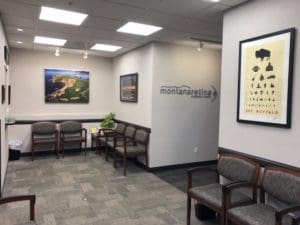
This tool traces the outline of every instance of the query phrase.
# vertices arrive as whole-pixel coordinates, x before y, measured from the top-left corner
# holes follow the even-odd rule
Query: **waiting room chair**
[[[299,211],[300,213],[300,172],[298,171],[286,169],[278,167],[266,167],[265,169],[260,187],[260,202],[243,206],[229,208],[227,212],[227,224],[246,225],[294,225],[299,224],[300,220]],[[266,194],[280,201],[287,206],[276,208],[266,202]],[[235,185],[234,187],[227,187],[226,190],[230,195],[234,189],[243,186],[243,183]],[[297,213],[298,217],[292,219],[291,213]]]
[[[59,158],[58,149],[58,132],[56,127],[56,123],[50,122],[37,122],[32,124],[32,146],[31,150],[32,154],[32,160],[34,160],[34,154],[36,146],[44,145],[53,145],[57,156],[57,158]]]
[[[108,155],[109,149],[113,149],[111,143],[113,143],[114,139],[114,137],[123,137],[125,133],[126,128],[126,124],[122,123],[118,123],[116,127],[113,129],[99,129],[98,133],[98,137],[97,144],[96,148],[100,156],[100,150],[101,146],[104,146],[105,148],[105,158],[107,162],[108,160]]]
[[[21,224],[26,225],[36,225],[35,220],[35,208],[36,196],[34,195],[25,195],[21,196],[15,196],[0,198],[0,205],[5,204],[22,201],[29,201],[30,203],[30,211],[29,209],[30,217],[30,222],[25,222]]]
[[[64,156],[65,144],[76,143],[80,144],[80,150],[82,150],[82,144],[84,144],[84,148],[85,156],[87,153],[87,130],[84,128],[82,128],[82,124],[80,122],[74,121],[64,121],[66,122],[62,122],[59,124],[60,130],[60,149],[62,152],[64,158]]]
[[[243,204],[247,202],[255,202],[257,194],[256,188],[253,188],[253,198],[246,195],[239,191],[232,192],[231,201],[227,201],[226,196],[222,194],[222,190],[223,186],[233,184],[239,181],[245,181],[249,187],[256,187],[259,171],[259,165],[255,162],[245,157],[239,155],[231,154],[220,154],[217,165],[216,167],[199,167],[188,170],[187,198],[187,225],[190,225],[191,213],[191,199],[195,199],[200,205],[210,209],[220,215],[221,220],[221,224],[225,224],[226,215],[226,211],[228,206],[232,206]],[[209,171],[213,171],[217,175],[216,178],[217,178],[215,183],[196,187],[192,187],[192,175],[196,172],[206,172]],[[226,180],[225,184],[220,184],[220,175]]]
[[[141,129],[137,129],[134,135],[134,138],[129,138],[131,137],[126,136],[126,132],[125,130],[125,135],[118,145],[117,144],[117,139],[114,140],[114,146],[116,146],[114,152],[114,165],[115,169],[116,167],[117,156],[121,156],[123,160],[123,164],[124,168],[123,172],[124,176],[126,176],[127,166],[127,159],[130,158],[136,158],[140,156],[144,156],[145,158],[146,165],[148,168],[148,150],[149,134],[150,133],[145,130]]]

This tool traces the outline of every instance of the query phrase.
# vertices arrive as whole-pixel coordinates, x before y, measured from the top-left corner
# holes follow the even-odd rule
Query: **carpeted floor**
[[[116,171],[113,167],[111,161],[107,162],[101,157],[97,156],[93,153],[89,153],[87,157],[79,154],[66,155],[64,159],[57,160],[54,156],[48,156],[38,157],[33,162],[28,158],[23,158],[18,161],[9,162],[8,171],[4,191],[4,196],[29,194],[37,194],[36,213],[36,222],[40,225],[184,225],[186,213],[186,194],[166,181],[151,173],[146,172],[133,164],[129,163],[128,176],[124,177],[122,174],[122,168],[120,165]],[[8,225],[17,224],[21,222],[28,221],[29,215],[27,203],[22,202],[0,206],[1,225]],[[192,216],[192,225],[212,225],[219,224],[215,221],[203,222],[202,223]]]

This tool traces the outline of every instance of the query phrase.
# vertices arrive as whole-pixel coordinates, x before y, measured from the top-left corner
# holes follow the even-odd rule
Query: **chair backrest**
[[[124,135],[129,138],[134,138],[134,136],[136,132],[136,128],[132,126],[128,125],[130,126],[127,126],[125,130]]]
[[[296,171],[282,168],[278,167],[266,167],[264,173],[261,185],[264,191],[279,200],[289,204],[300,204],[300,171]]]
[[[79,133],[81,131],[82,125],[80,122],[74,121],[64,121],[66,122],[62,122],[58,125],[60,126],[60,131],[67,133]]]
[[[146,131],[142,129],[137,129],[137,131],[136,131],[134,139],[136,144],[138,148],[144,151],[147,151],[147,147],[149,139],[149,132]]]
[[[219,159],[218,162],[218,170],[220,174],[221,175],[227,179],[231,181],[244,181],[252,183],[256,183],[258,178],[259,170],[259,164],[258,164],[252,160],[249,159],[240,155],[234,154],[221,154]]]
[[[57,130],[56,127],[56,123],[50,122],[37,122],[32,124],[32,133],[40,135],[47,134],[52,134]]]
[[[122,134],[124,134],[126,127],[127,126],[123,123],[118,123],[115,129],[114,128],[115,132]]]

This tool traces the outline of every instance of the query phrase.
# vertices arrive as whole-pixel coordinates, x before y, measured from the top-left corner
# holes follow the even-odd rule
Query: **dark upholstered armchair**
[[[98,139],[96,143],[97,144],[97,148],[96,148],[98,151],[100,156],[100,147],[103,146],[105,147],[105,156],[106,162],[108,159],[108,153],[111,148],[113,151],[113,147],[112,143],[114,142],[114,137],[118,138],[119,137],[123,137],[126,129],[126,124],[122,123],[118,123],[116,127],[113,129],[99,129],[98,134]]]
[[[260,187],[260,203],[256,204],[251,204],[239,207],[235,207],[228,209],[227,216],[228,224],[251,225],[295,225],[300,223],[300,217],[292,219],[291,213],[300,212],[300,172],[277,167],[266,167],[264,173]],[[271,196],[282,202],[287,204],[287,206],[283,208],[276,208],[270,205],[265,203],[265,196],[266,194]],[[232,192],[229,189],[228,192]]]
[[[58,158],[59,157],[58,152],[58,132],[56,127],[56,123],[50,122],[37,122],[32,124],[32,150],[31,148],[32,154],[32,160],[34,160],[34,154],[35,148],[36,146],[45,145],[52,145],[54,146],[57,157]]]
[[[191,209],[191,199],[197,200],[200,205],[208,208],[219,214],[221,218],[221,224],[225,224],[226,211],[229,206],[236,205],[244,204],[246,202],[255,202],[257,197],[257,191],[256,184],[259,172],[259,165],[253,161],[245,157],[239,155],[231,154],[220,154],[218,162],[216,167],[200,167],[192,169],[188,171],[187,200],[187,225],[190,225]],[[196,187],[192,187],[192,175],[196,172],[203,172],[205,171],[211,171],[215,172],[217,176],[216,183]],[[252,188],[253,198],[246,195],[239,191],[233,191],[230,202],[227,198],[222,192],[223,186],[227,185],[231,185],[240,181],[245,181],[245,186]],[[228,181],[224,185],[220,184],[220,175]]]
[[[144,156],[145,158],[146,165],[148,168],[148,150],[149,134],[150,133],[145,130],[141,129],[137,129],[135,133],[135,135],[133,131],[133,129],[126,128],[125,135],[122,140],[114,139],[114,167],[116,168],[117,155],[122,157],[124,169],[123,172],[124,176],[126,176],[127,166],[127,159],[130,158],[136,158],[140,156]],[[130,137],[133,133],[135,138],[130,138]],[[119,141],[119,143],[116,142]]]
[[[82,151],[82,143],[84,143],[84,151],[86,156],[87,150],[87,130],[84,128],[82,128],[82,124],[80,122],[74,121],[67,121],[65,122],[61,122],[59,126],[60,126],[60,149],[62,152],[64,158],[64,152],[65,144],[73,143],[77,143],[80,144],[80,148]]]
[[[0,205],[10,203],[21,201],[29,201],[30,203],[30,208],[29,212],[30,218],[30,222],[24,222],[24,225],[36,225],[35,220],[35,206],[36,196],[34,195],[25,195],[21,196],[14,196],[2,198],[0,198]]]

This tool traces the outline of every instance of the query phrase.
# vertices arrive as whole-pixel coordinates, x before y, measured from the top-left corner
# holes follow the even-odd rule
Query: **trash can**
[[[22,148],[23,142],[20,140],[10,140],[9,143],[9,161],[18,160],[19,160]]]

